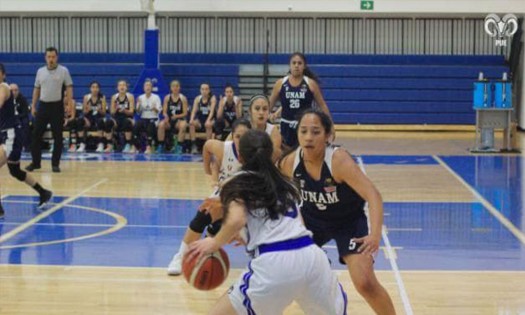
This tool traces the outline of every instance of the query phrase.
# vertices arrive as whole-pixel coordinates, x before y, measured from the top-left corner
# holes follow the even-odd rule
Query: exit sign
[[[373,10],[374,8],[374,2],[371,0],[361,0],[361,10]]]

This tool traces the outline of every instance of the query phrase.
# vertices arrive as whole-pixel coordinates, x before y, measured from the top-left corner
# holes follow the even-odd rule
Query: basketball
[[[228,276],[230,266],[228,256],[222,248],[211,254],[203,256],[198,262],[196,258],[188,259],[185,255],[182,266],[182,271],[186,280],[187,280],[190,285],[199,290],[203,290],[205,291],[214,289],[221,285]]]

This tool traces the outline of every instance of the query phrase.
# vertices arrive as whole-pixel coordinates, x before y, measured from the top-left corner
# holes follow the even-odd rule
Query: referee
[[[32,159],[32,163],[26,167],[26,171],[32,171],[41,168],[41,159],[42,137],[49,122],[51,126],[54,142],[52,157],[52,172],[60,172],[59,165],[63,147],[63,135],[62,137],[64,115],[63,88],[65,86],[67,90],[66,97],[68,105],[73,97],[73,83],[71,77],[67,68],[58,64],[58,53],[57,49],[53,47],[48,47],[45,54],[46,66],[42,67],[37,71],[33,93],[31,112],[35,120],[32,137],[31,149]],[[36,104],[39,100],[39,107],[37,112]]]

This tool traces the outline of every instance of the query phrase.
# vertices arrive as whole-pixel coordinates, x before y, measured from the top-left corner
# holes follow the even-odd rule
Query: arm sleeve
[[[40,75],[41,71],[39,70],[38,70],[36,75],[34,87],[36,88],[40,88],[41,86],[41,82]]]

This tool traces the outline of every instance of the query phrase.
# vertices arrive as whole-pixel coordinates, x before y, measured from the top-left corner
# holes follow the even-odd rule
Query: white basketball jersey
[[[247,224],[244,231],[247,243],[246,247],[248,252],[253,251],[260,245],[298,238],[304,236],[312,236],[311,232],[307,230],[303,223],[301,218],[299,205],[296,205],[295,208],[290,208],[286,216],[281,216],[276,220],[271,220],[265,215],[266,209],[259,209],[254,211],[255,215],[249,214],[247,216]]]
[[[224,141],[224,149],[222,161],[219,173],[219,179],[218,177],[219,184],[222,183],[226,179],[230,177],[241,170],[242,165],[239,161],[237,156],[237,152],[233,141]]]

